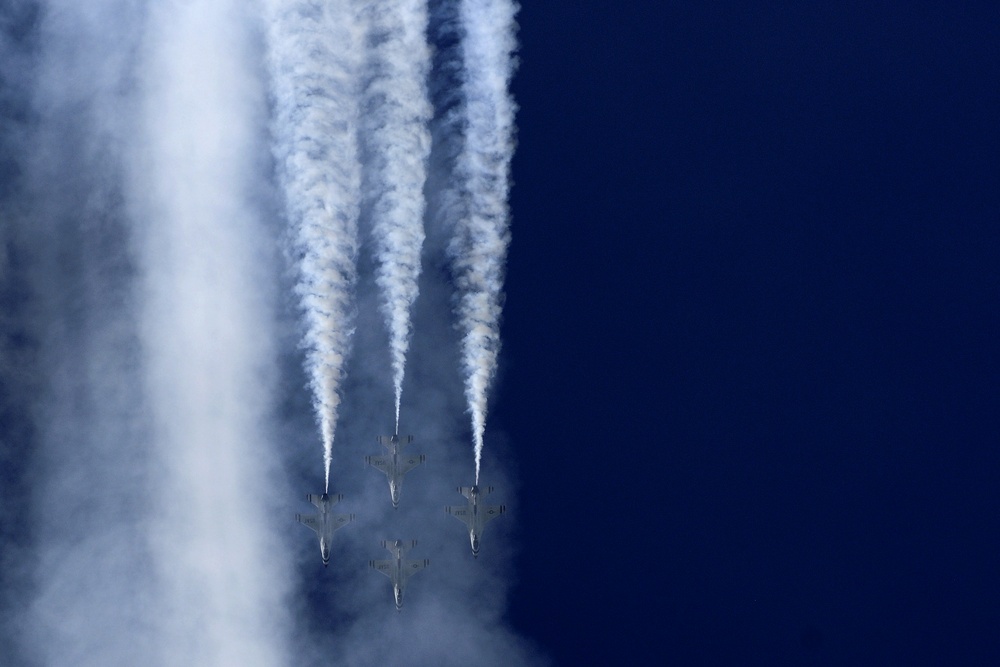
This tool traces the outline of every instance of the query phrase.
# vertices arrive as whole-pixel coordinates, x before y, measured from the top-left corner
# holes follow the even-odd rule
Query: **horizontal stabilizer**
[[[475,487],[469,487],[463,486],[457,488],[458,492],[467,498],[472,498],[472,492]],[[484,496],[493,492],[495,487],[489,486],[484,487],[478,487],[479,495]]]
[[[382,547],[391,550],[395,548],[398,541],[403,548],[411,548],[417,545],[417,540],[411,540],[407,543],[406,541],[398,540],[383,540],[381,543]]]
[[[318,508],[322,508],[324,504],[328,507],[335,504],[344,498],[343,494],[306,494],[306,499]]]
[[[401,557],[407,551],[417,545],[417,541],[415,540],[406,541],[402,540],[383,540],[381,543],[382,547],[388,550],[396,557]]]
[[[405,436],[377,436],[377,440],[381,445],[389,446],[395,442],[401,445],[410,444],[414,438],[410,435]]]

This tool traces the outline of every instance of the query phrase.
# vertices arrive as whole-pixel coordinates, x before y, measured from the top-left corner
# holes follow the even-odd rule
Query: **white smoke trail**
[[[457,309],[463,330],[462,355],[466,381],[465,391],[472,419],[477,484],[479,478],[487,405],[487,393],[495,371],[500,344],[499,329],[501,294],[509,235],[508,195],[510,163],[514,148],[514,116],[516,108],[508,89],[514,66],[516,4],[508,0],[462,0],[460,18],[464,32],[462,52],[465,75],[463,89],[466,130],[462,149],[456,160],[456,172],[465,200],[449,251],[452,256],[459,293]]]
[[[253,27],[241,0],[154,3],[149,9],[141,54],[139,131],[127,139],[134,157],[129,193],[135,220],[137,253],[142,274],[139,319],[155,468],[149,495],[156,500],[148,528],[158,608],[148,612],[163,654],[152,658],[152,665],[272,665],[284,663],[287,650],[283,600],[289,565],[270,513],[269,440],[265,425],[271,407],[274,348],[273,238],[252,201],[262,185],[266,96],[252,39]]]
[[[395,419],[398,432],[402,387],[410,338],[412,306],[417,296],[421,249],[424,239],[423,220],[425,205],[423,193],[430,139],[428,126],[432,114],[426,88],[430,54],[426,39],[427,15],[426,0],[373,0],[363,13],[368,22],[368,54],[364,76],[362,134],[366,156],[364,193],[366,201],[370,201],[378,266],[376,280],[382,292],[381,308],[389,333],[395,395]]]
[[[324,452],[325,484],[329,491],[330,464],[340,398],[338,391],[353,332],[351,294],[356,279],[357,227],[359,210],[360,168],[357,149],[357,52],[360,41],[356,7],[350,0],[333,0],[329,2],[265,0],[274,111],[275,150],[299,263],[298,293],[304,313],[306,360]]]

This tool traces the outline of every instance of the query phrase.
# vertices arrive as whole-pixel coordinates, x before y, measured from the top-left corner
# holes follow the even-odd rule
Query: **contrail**
[[[297,288],[305,322],[306,363],[324,450],[325,484],[328,491],[332,448],[340,398],[338,391],[353,332],[352,288],[356,280],[357,228],[359,211],[360,171],[356,138],[358,118],[356,82],[359,25],[354,4],[348,0],[333,0],[325,4],[308,1],[265,0],[274,109],[275,152],[293,234],[293,243],[299,263],[299,282]]]
[[[381,308],[389,333],[395,395],[395,419],[398,432],[402,387],[410,338],[412,305],[417,296],[421,249],[424,239],[423,220],[425,205],[423,193],[430,142],[428,124],[432,115],[426,87],[430,55],[426,40],[427,14],[426,0],[373,0],[365,10],[368,49],[364,72],[362,138],[365,155],[364,198],[370,204],[377,263],[376,281],[382,292]]]
[[[457,311],[463,332],[462,361],[466,376],[465,391],[471,415],[475,454],[476,480],[478,484],[487,408],[487,392],[495,372],[500,343],[499,332],[504,267],[509,239],[509,215],[507,201],[510,165],[514,147],[514,115],[516,107],[508,91],[514,65],[516,5],[509,0],[463,0],[459,15],[464,34],[462,52],[465,75],[463,85],[465,136],[455,167],[463,202],[449,251],[452,258],[458,295]]]

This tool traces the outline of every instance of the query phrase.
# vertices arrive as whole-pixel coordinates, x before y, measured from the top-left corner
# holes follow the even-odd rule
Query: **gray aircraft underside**
[[[480,487],[476,485],[471,487],[459,487],[458,491],[468,499],[468,506],[449,506],[445,508],[446,512],[462,521],[468,527],[471,546],[474,557],[478,557],[481,535],[486,524],[496,518],[505,513],[505,505],[488,506],[480,505],[480,498],[492,492],[494,487]]]
[[[394,599],[397,611],[401,610],[403,599],[403,593],[408,579],[414,574],[425,568],[431,562],[427,559],[411,561],[404,560],[404,554],[418,543],[415,539],[406,543],[401,540],[381,541],[382,546],[388,550],[394,557],[390,560],[372,560],[368,562],[371,568],[388,576],[392,582]]]
[[[306,494],[306,498],[321,511],[319,515],[306,515],[296,514],[296,520],[305,525],[317,533],[319,539],[322,559],[324,566],[328,566],[330,557],[330,546],[334,532],[355,519],[355,514],[334,514],[330,511],[333,506],[343,498],[343,494]]]
[[[423,455],[402,455],[402,446],[413,441],[413,436],[400,436],[396,434],[391,436],[378,436],[377,440],[387,449],[386,455],[366,456],[365,460],[367,464],[381,471],[387,476],[389,484],[391,501],[394,508],[398,508],[402,482],[404,475],[417,466],[423,463],[427,458]]]

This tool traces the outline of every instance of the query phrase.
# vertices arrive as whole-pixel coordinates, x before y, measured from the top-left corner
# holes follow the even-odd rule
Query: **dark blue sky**
[[[1000,12],[990,3],[868,2],[839,3],[715,2],[525,3],[520,14],[521,66],[513,86],[520,108],[501,380],[490,419],[513,443],[520,482],[520,563],[510,616],[514,626],[543,645],[558,664],[796,665],[991,664],[1000,661],[1000,578],[996,570],[1000,472],[998,385],[1000,326],[1000,132]]]

